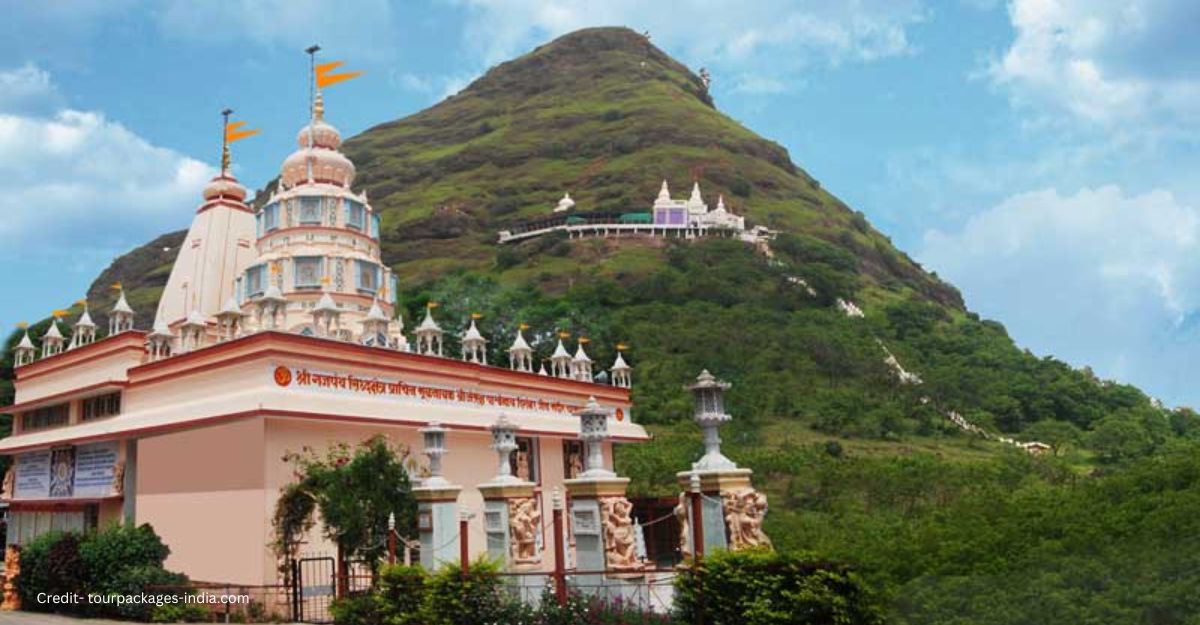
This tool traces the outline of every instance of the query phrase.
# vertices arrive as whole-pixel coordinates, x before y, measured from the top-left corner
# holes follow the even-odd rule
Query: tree
[[[313,525],[313,511],[319,512],[325,536],[337,544],[345,556],[373,562],[382,558],[385,552],[389,516],[395,514],[397,532],[411,537],[415,532],[416,504],[405,465],[408,457],[408,449],[390,444],[384,436],[376,435],[354,448],[344,444],[334,445],[323,457],[306,448],[303,453],[289,453],[284,457],[296,466],[299,481],[285,489],[277,502],[275,515],[276,549],[281,558],[292,554],[298,537]]]
[[[1045,420],[1034,423],[1024,430],[1024,439],[1041,442],[1050,446],[1053,453],[1057,456],[1064,449],[1069,446],[1078,445],[1083,439],[1083,433],[1079,428],[1069,422],[1054,420]]]
[[[1151,452],[1154,446],[1149,432],[1136,420],[1124,413],[1117,413],[1106,417],[1098,422],[1090,437],[1091,446],[1095,449],[1101,462],[1113,464],[1141,457]]]

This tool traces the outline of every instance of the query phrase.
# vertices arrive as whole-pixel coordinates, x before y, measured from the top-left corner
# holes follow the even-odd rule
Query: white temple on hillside
[[[688,238],[713,237],[733,237],[751,244],[757,244],[774,237],[773,232],[761,226],[747,230],[744,217],[733,213],[726,205],[723,195],[718,195],[716,207],[711,209],[704,199],[699,182],[695,180],[688,199],[672,199],[668,182],[663,179],[659,193],[648,211],[614,212],[577,212],[576,203],[567,192],[553,208],[549,217],[529,221],[498,232],[499,243],[519,242],[554,232],[566,232],[570,238],[635,235]]]
[[[670,194],[668,182],[664,180],[653,206],[653,220],[654,225],[682,226],[701,229],[713,228],[740,231],[745,230],[744,217],[738,216],[727,210],[723,196],[719,196],[717,207],[710,212],[708,204],[704,202],[699,183],[694,181],[690,196],[685,200],[673,199]]]

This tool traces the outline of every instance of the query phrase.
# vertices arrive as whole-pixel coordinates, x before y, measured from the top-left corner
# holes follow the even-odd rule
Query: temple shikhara
[[[464,538],[472,557],[486,553],[514,570],[550,570],[559,556],[578,570],[613,572],[614,583],[654,568],[655,550],[687,554],[696,542],[690,518],[703,508],[702,541],[709,548],[769,545],[761,530],[766,500],[750,486],[750,473],[721,455],[717,427],[729,419],[720,400],[725,386],[706,372],[692,386],[707,453],[677,478],[683,493],[696,493],[695,503],[630,501],[613,466],[613,447],[649,440],[630,398],[634,370],[619,351],[613,363],[594,363],[583,339],[569,346],[561,337],[550,354],[537,354],[515,319],[511,336],[483,336],[473,318],[449,354],[433,303],[407,330],[395,304],[399,284],[380,254],[380,219],[365,193],[355,191],[355,165],[339,151],[342,135],[327,120],[323,95],[318,88],[293,152],[283,160],[278,186],[256,211],[230,168],[230,143],[254,133],[227,121],[220,174],[207,183],[152,320],[136,318],[122,291],[105,328],[97,328],[86,308],[72,327],[55,318],[37,345],[27,331],[15,350],[15,403],[0,410],[14,415],[13,435],[0,440],[0,452],[14,459],[3,485],[3,500],[9,505],[8,558],[15,568],[16,548],[51,530],[84,530],[118,522],[149,523],[172,550],[166,566],[199,581],[251,585],[281,584],[283,574],[272,548],[272,514],[281,490],[296,478],[285,454],[342,443],[355,445],[379,433],[411,449],[422,464],[412,476],[419,504],[419,562],[427,567],[458,559]],[[695,190],[690,201],[672,200],[665,183],[651,222],[666,225],[745,229],[722,201],[710,212]],[[558,555],[546,528],[554,506],[566,510],[568,537]],[[640,524],[661,512],[671,530],[649,542]],[[329,552],[334,548],[314,527],[302,551]]]

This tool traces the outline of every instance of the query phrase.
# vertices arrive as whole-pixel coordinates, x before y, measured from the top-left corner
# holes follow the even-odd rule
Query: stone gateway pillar
[[[731,385],[718,380],[705,369],[698,377],[696,383],[686,388],[695,395],[694,419],[703,432],[705,452],[699,461],[694,462],[691,470],[678,473],[677,477],[682,492],[676,514],[681,524],[681,550],[686,556],[692,552],[692,531],[701,531],[705,549],[724,549],[771,548],[771,543],[763,530],[763,522],[768,508],[766,496],[754,488],[751,482],[752,471],[738,466],[722,454],[720,447],[719,427],[733,418],[724,409],[723,394]],[[702,494],[702,521],[698,529],[686,501],[686,494],[697,480]]]
[[[599,571],[606,570],[620,574],[641,575],[645,567],[637,554],[637,530],[631,518],[632,505],[624,495],[630,478],[619,477],[604,467],[603,446],[609,437],[607,422],[609,411],[599,406],[592,397],[585,408],[577,414],[581,421],[581,437],[587,446],[585,471],[575,478],[564,481],[571,500],[571,518],[576,544],[576,567],[582,571]]]
[[[491,448],[497,452],[498,464],[497,476],[477,486],[485,501],[484,526],[487,537],[487,551],[490,558],[506,562],[509,569],[526,570],[537,567],[541,562],[541,513],[534,496],[535,484],[521,479],[513,474],[510,459],[512,452],[517,449],[516,436],[516,426],[502,413],[496,423],[491,426],[492,440]]]
[[[441,474],[441,458],[446,453],[445,444],[446,429],[435,423],[430,423],[428,427],[420,429],[424,443],[424,453],[429,459],[430,475],[422,480],[419,485],[412,489],[418,504],[418,527],[420,546],[420,565],[427,570],[433,570],[447,562],[456,562],[459,557],[458,519],[457,502],[461,487],[447,481]]]

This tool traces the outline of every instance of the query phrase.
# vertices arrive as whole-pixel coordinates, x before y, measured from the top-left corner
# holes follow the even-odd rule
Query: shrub
[[[54,532],[38,537],[22,549],[22,571],[16,582],[24,609],[32,611],[53,611],[82,616],[105,616],[140,620],[189,618],[202,616],[203,608],[179,605],[178,609],[167,609],[171,604],[122,604],[112,598],[117,595],[138,595],[142,593],[180,597],[186,593],[187,577],[161,568],[169,550],[149,525],[129,527],[115,525],[100,531],[83,534]],[[106,597],[103,601],[62,604],[39,603],[36,598],[42,593],[53,595],[76,593]]]
[[[21,559],[21,573],[18,579],[18,592],[21,598],[23,608],[30,611],[52,611],[69,609],[70,604],[62,605],[38,602],[37,598],[40,593],[57,594],[81,591],[86,582],[79,556],[79,535],[74,533],[50,532],[37,538],[22,548]]]
[[[422,608],[423,625],[479,625],[491,623],[518,623],[528,617],[526,608],[520,602],[509,598],[504,592],[497,564],[484,560],[478,560],[470,565],[466,576],[457,565],[446,564],[429,578]]]
[[[700,617],[709,625],[834,624],[847,623],[866,625],[882,623],[881,612],[859,576],[844,565],[813,560],[801,555],[762,551],[719,551],[704,559],[698,568],[686,569],[677,577],[675,606],[678,619],[683,622],[697,622]]]
[[[384,565],[379,570],[377,587],[372,593],[336,600],[330,608],[335,622],[339,625],[419,625],[423,623],[421,610],[425,600],[428,575],[419,566]]]
[[[100,584],[105,587],[103,592],[108,602],[101,604],[99,614],[140,621],[151,621],[157,610],[162,609],[164,614],[175,611],[174,606],[184,609],[183,596],[188,593],[184,588],[189,581],[185,575],[168,571],[159,566],[143,565],[133,565],[119,570],[109,582]],[[140,595],[141,593],[164,597],[162,603],[118,603],[114,598]],[[175,597],[176,603],[171,603],[167,597]]]
[[[143,566],[160,568],[171,551],[148,523],[137,526],[112,525],[104,530],[88,535],[88,539],[80,545],[80,557],[85,568],[103,575],[105,571],[115,571],[125,567]]]

